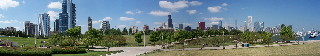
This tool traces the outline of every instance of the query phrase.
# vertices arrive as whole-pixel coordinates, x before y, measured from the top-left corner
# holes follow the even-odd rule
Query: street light
[[[146,55],[146,49],[145,51],[146,47],[146,43],[145,32],[143,30],[144,36],[144,51]]]

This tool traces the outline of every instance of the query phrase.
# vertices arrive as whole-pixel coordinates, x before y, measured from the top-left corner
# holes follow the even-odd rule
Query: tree
[[[99,40],[101,40],[102,34],[101,35],[102,32],[93,28],[89,30],[90,31],[85,32],[86,37],[85,37],[83,42],[85,42],[83,43],[87,45],[88,47],[90,44],[93,48],[93,45],[97,45]],[[89,47],[88,48],[89,50]]]
[[[154,31],[150,33],[150,37],[149,41],[154,42],[155,45],[155,41],[156,42],[160,40],[162,36],[160,35],[163,33],[156,31]]]
[[[237,35],[242,33],[242,31],[234,29],[230,31],[230,34],[233,35]]]
[[[127,32],[126,26],[122,31],[122,35],[128,35],[128,30]]]
[[[104,39],[100,41],[100,45],[106,47],[108,47],[108,52],[110,48],[114,46],[117,46],[118,44],[118,46],[125,43],[125,38],[123,36],[117,35],[106,35],[101,38]]]
[[[69,36],[72,41],[72,46],[75,46],[76,44],[76,42],[77,44],[80,39],[82,34],[81,33],[81,28],[79,27],[73,27],[75,28],[70,28],[66,30],[66,32]]]
[[[135,36],[135,41],[139,43],[140,43],[144,40],[141,38],[142,34],[140,31],[139,33],[137,33],[133,36]]]
[[[289,42],[289,40],[294,40],[295,36],[294,37],[294,33],[291,28],[287,26],[283,26],[281,30],[280,35],[281,37],[280,38],[284,41]]]
[[[57,45],[61,45],[63,40],[63,37],[61,33],[55,33],[57,34],[53,34],[49,39],[49,44],[56,46]]]
[[[132,28],[129,28],[129,35],[133,34],[132,33]]]
[[[192,33],[192,37],[195,38],[201,37],[205,34],[202,33],[204,32],[198,29],[195,30],[193,30]]]
[[[224,48],[224,43],[228,42],[229,40],[230,42],[230,38],[226,37],[218,36],[220,37],[214,37],[204,40],[209,44],[210,44],[214,46],[223,46]]]
[[[273,34],[266,32],[262,32],[262,36],[261,36],[263,40],[263,43],[267,43],[269,47],[270,42],[271,44],[272,42],[272,37],[271,39],[272,35]]]

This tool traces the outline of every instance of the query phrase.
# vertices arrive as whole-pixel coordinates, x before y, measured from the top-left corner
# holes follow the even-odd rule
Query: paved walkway
[[[148,46],[146,47],[111,47],[110,50],[111,51],[123,50],[124,52],[113,54],[110,55],[106,54],[106,56],[134,56],[142,54],[146,52],[151,52],[155,50],[160,49],[163,51],[168,51],[183,50],[199,50],[202,48],[193,48],[177,49],[161,49],[161,46]],[[268,46],[287,46],[291,45],[298,44],[296,41],[291,41],[295,43],[279,44],[274,44]],[[267,46],[269,45],[259,45],[247,47],[241,47],[240,43],[237,48],[239,49],[240,48],[258,48]],[[203,49],[217,50],[221,50],[223,49],[222,45],[221,47],[204,47]],[[320,40],[309,40],[307,41],[299,41],[299,44],[305,43],[307,43],[320,42]],[[230,46],[225,46],[225,49],[236,49],[235,45],[228,45]],[[91,49],[89,50],[100,51],[106,51],[109,49]],[[104,47],[96,46],[96,48],[102,48]]]
[[[145,47],[112,47],[111,46],[110,51],[123,50],[124,52],[113,54],[110,55],[106,54],[106,56],[134,56],[138,55],[143,54],[146,52],[153,52],[151,51],[159,49],[162,47],[160,46],[147,46]],[[91,49],[89,50],[100,51],[108,51],[108,49]],[[96,46],[98,47],[96,48],[104,48],[102,47]]]

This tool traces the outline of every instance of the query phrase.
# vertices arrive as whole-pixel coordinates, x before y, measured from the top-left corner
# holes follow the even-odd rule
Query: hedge
[[[0,48],[0,55],[3,56],[52,56],[52,53],[50,49],[46,49],[42,48],[44,49],[40,48],[24,48],[10,47],[2,47],[4,48]]]
[[[53,54],[74,54],[83,53],[87,53],[85,49],[74,47],[66,47],[62,48],[56,47],[52,47],[54,48],[51,48]]]

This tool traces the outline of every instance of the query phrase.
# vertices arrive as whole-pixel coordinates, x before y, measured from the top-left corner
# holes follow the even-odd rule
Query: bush
[[[4,48],[0,48],[0,52],[1,56],[52,56],[52,53],[50,49],[46,49],[36,48],[24,48],[10,47],[2,47]]]
[[[51,48],[53,54],[74,54],[83,53],[87,53],[85,49],[74,47],[66,47],[64,48],[55,47]]]

